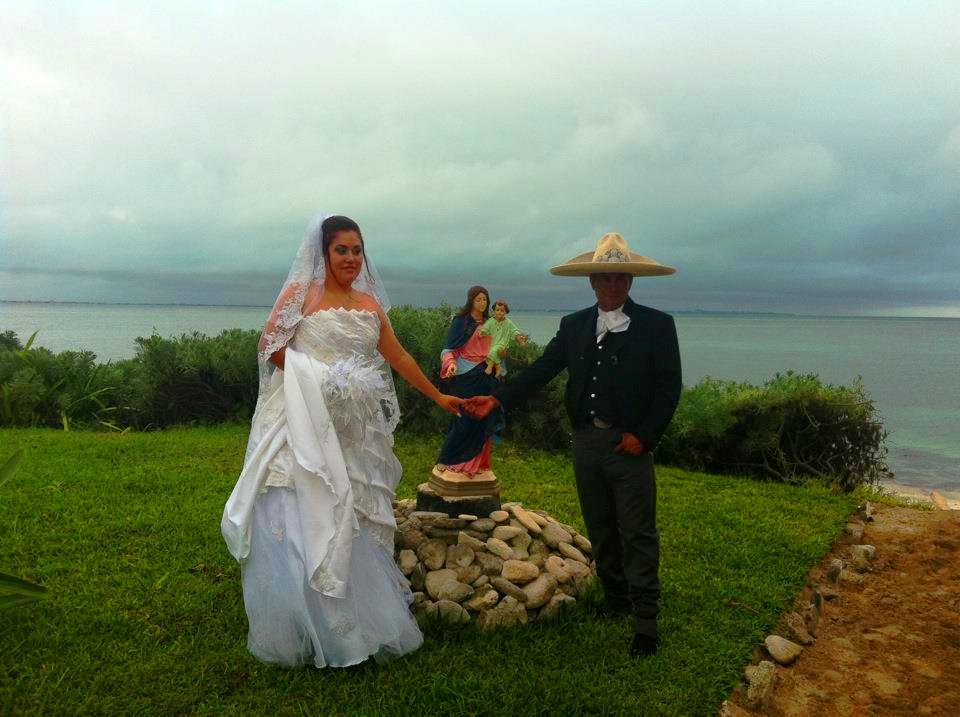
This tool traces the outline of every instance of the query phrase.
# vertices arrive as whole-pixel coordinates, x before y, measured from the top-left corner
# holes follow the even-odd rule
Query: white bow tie
[[[598,310],[598,315],[596,329],[597,341],[599,344],[608,332],[614,333],[618,333],[626,330],[630,323],[630,317],[624,313],[622,307],[609,311]]]

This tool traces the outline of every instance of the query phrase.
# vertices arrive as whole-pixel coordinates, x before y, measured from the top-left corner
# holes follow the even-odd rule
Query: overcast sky
[[[481,282],[519,308],[577,308],[590,299],[585,280],[552,277],[546,269],[592,247],[605,231],[620,231],[634,250],[679,268],[675,276],[636,281],[633,297],[660,308],[960,316],[960,11],[955,0],[944,2],[563,2],[257,2],[109,2],[5,0],[0,18],[0,299],[235,304],[271,304],[310,219],[319,211],[349,214],[359,222],[395,303],[461,302],[467,286]]]

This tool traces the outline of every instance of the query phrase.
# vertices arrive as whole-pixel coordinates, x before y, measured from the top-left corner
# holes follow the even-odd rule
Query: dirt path
[[[777,665],[773,691],[766,711],[740,712],[728,707],[730,714],[855,716],[866,715],[960,715],[960,510],[925,511],[881,506],[875,508],[874,521],[866,523],[864,537],[856,542],[876,546],[876,556],[861,585],[843,581],[834,586],[825,576],[832,559],[849,557],[850,538],[840,541],[810,577],[810,585],[827,586],[837,593],[825,602],[814,645],[805,648],[794,664],[788,667]],[[745,690],[738,690],[730,701],[742,705]],[[810,598],[802,598],[797,608],[804,607]],[[771,659],[763,653],[758,659]]]

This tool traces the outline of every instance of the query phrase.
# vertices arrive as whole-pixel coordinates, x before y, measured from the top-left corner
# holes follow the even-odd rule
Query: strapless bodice
[[[298,326],[291,345],[296,350],[309,355],[313,358],[327,364],[351,360],[374,360],[378,357],[377,350],[381,326],[379,314],[371,311],[336,308],[321,310],[303,317]]]

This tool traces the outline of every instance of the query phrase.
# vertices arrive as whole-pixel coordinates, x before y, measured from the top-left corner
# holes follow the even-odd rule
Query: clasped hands
[[[477,396],[464,400],[462,408],[465,413],[475,419],[482,419],[486,417],[496,408],[500,406],[499,402],[494,396]],[[647,450],[645,444],[632,433],[628,432],[622,432],[620,441],[614,449],[617,454],[639,456],[644,454]]]

